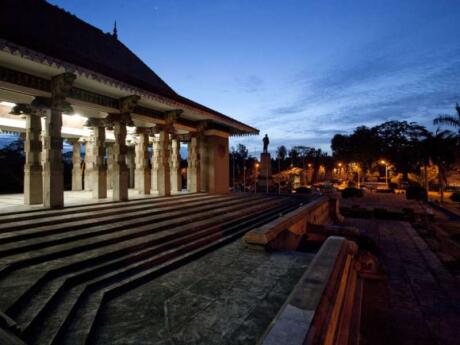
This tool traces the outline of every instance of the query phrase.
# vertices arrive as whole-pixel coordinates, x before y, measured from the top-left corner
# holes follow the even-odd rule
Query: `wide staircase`
[[[250,229],[257,227],[299,207],[306,200],[299,198],[278,196],[233,194],[227,195],[189,194],[171,197],[139,199],[121,203],[107,203],[70,207],[60,210],[40,210],[0,215],[0,326],[27,344],[93,344],[97,339],[98,319],[104,304],[120,295],[144,284],[241,236]]]

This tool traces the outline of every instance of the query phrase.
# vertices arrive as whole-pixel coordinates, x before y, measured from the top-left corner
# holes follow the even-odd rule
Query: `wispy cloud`
[[[274,143],[313,144],[328,149],[332,135],[347,132],[360,125],[372,126],[388,120],[401,120],[416,121],[430,127],[433,117],[439,113],[451,110],[456,101],[460,101],[460,46],[434,51],[424,49],[407,52],[403,55],[391,44],[376,51],[364,51],[362,57],[346,64],[333,65],[318,76],[296,76],[298,98],[270,109],[271,118],[256,118],[255,122],[272,136]]]

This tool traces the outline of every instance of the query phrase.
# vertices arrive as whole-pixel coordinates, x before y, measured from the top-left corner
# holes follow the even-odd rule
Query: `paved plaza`
[[[218,345],[230,344],[249,345],[255,344],[283,304],[302,274],[306,269],[314,254],[302,253],[268,253],[248,249],[238,240],[196,261],[167,274],[109,303],[104,310],[99,335],[96,344],[162,344],[191,345],[195,344]]]

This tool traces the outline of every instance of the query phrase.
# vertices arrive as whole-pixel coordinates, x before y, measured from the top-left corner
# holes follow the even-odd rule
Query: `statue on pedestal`
[[[265,137],[263,139],[263,152],[266,153],[268,152],[269,139],[267,134],[265,134]]]

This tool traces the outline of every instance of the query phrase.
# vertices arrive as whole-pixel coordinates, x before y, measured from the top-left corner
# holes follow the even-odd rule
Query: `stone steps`
[[[162,222],[145,225],[141,227],[126,228],[116,233],[102,236],[75,243],[70,243],[58,248],[49,248],[54,251],[50,253],[34,252],[25,254],[36,254],[36,256],[23,259],[18,255],[18,261],[12,261],[3,274],[7,274],[19,269],[25,268],[16,274],[21,276],[34,275],[41,271],[46,271],[48,276],[63,274],[63,269],[58,270],[59,265],[64,262],[65,266],[72,264],[74,269],[81,267],[86,263],[94,262],[93,254],[97,254],[99,262],[113,258],[159,242],[158,237],[168,232],[173,238],[177,231],[187,232],[222,222],[222,214],[228,211],[243,209],[260,202],[258,198],[254,199],[240,200],[240,205],[229,205],[224,203],[216,204],[214,210],[199,213],[186,217],[185,221],[180,218]],[[3,286],[2,282],[10,280],[4,278],[0,285],[0,291],[9,291],[10,285]],[[0,304],[8,310],[12,307],[6,306],[4,302]],[[8,296],[7,303],[15,300]],[[30,277],[28,281],[34,281]],[[40,279],[47,279],[46,276]]]
[[[250,215],[261,208],[270,209],[279,205],[279,201],[265,202],[263,206],[244,207],[243,211],[236,210],[224,216],[217,217],[211,222],[209,221],[201,226],[194,229],[171,229],[171,235],[163,234],[152,241],[136,248],[131,247],[125,252],[129,254],[105,257],[103,261],[101,256],[86,258],[84,265],[79,262],[70,263],[49,271],[45,275],[40,278],[39,286],[35,285],[21,297],[7,311],[12,317],[16,319],[23,329],[28,328],[27,319],[33,318],[33,313],[28,313],[29,309],[39,310],[38,306],[40,301],[47,302],[52,294],[56,293],[55,287],[63,288],[64,281],[69,286],[73,286],[89,280],[95,276],[99,276],[111,270],[126,267],[129,263],[138,261],[144,258],[148,258],[160,250],[166,250],[171,247],[172,248],[180,242],[189,241],[198,234],[202,237],[209,233],[217,231],[226,225],[231,225],[237,221],[231,219],[238,216],[241,217]],[[59,278],[55,284],[49,280]],[[27,306],[25,300],[34,307]],[[168,245],[168,241],[175,243]],[[25,312],[27,316],[23,315]]]
[[[21,225],[17,226],[12,225],[5,229],[0,234],[0,244],[2,244],[40,236],[72,230],[76,230],[83,227],[89,226],[93,223],[104,224],[109,224],[113,223],[118,219],[136,219],[136,217],[141,217],[145,215],[154,214],[157,209],[153,203],[151,206],[141,211],[135,211],[132,207],[124,209],[124,212],[118,212],[114,214],[106,215],[100,218],[98,212],[94,216],[90,214],[89,216],[81,213],[77,214],[73,217],[54,220],[52,217],[44,224],[40,222],[33,222],[23,227]],[[181,202],[184,208],[192,206],[196,206],[196,202],[199,201],[208,204],[218,200],[226,200],[225,196],[214,196],[203,200],[202,198],[198,199],[188,200]],[[179,203],[173,204],[168,208],[163,205],[162,209],[177,209]],[[66,228],[63,227],[65,223]],[[33,225],[33,232],[31,228]]]
[[[102,209],[98,209],[94,210],[90,209],[84,209],[80,211],[76,211],[71,214],[66,213],[62,214],[49,215],[38,219],[24,219],[22,218],[10,221],[6,223],[0,224],[0,234],[5,237],[4,233],[13,232],[17,232],[24,229],[28,229],[32,225],[35,227],[41,227],[58,224],[62,222],[68,223],[73,220],[76,221],[80,221],[85,218],[94,219],[112,216],[120,217],[124,214],[131,214],[136,211],[139,212],[157,210],[154,207],[158,205],[165,209],[167,206],[176,207],[181,204],[187,205],[199,201],[204,201],[216,199],[221,199],[225,196],[219,195],[200,195],[202,196],[175,198],[172,200],[159,201],[155,199],[149,199],[148,202],[133,204],[120,208],[118,204]]]
[[[94,331],[97,315],[106,296],[114,296],[123,293],[147,282],[189,261],[210,251],[211,248],[215,249],[218,244],[224,243],[238,237],[249,229],[249,227],[257,225],[256,220],[262,218],[264,223],[271,213],[273,218],[272,209],[258,217],[252,216],[248,218],[246,226],[240,223],[225,230],[216,231],[213,235],[203,236],[190,243],[185,243],[165,253],[150,258],[140,263],[133,265],[127,270],[114,274],[104,276],[96,281],[90,283],[81,298],[86,300],[80,303],[81,306],[79,311],[74,311],[74,315],[78,315],[81,317],[74,317],[72,321],[69,321],[68,331],[61,330],[60,334],[52,344],[84,344],[88,342],[92,331]],[[284,206],[282,209],[286,211],[293,208]]]
[[[92,236],[110,233],[128,226],[138,226],[172,218],[209,210],[223,203],[239,202],[242,199],[227,199],[217,199],[201,201],[199,205],[193,204],[183,205],[180,209],[168,207],[167,208],[159,207],[145,215],[134,212],[136,214],[128,217],[115,217],[109,225],[105,220],[99,222],[98,219],[88,219],[87,221],[63,223],[46,227],[35,227],[30,230],[24,231],[19,235],[12,234],[7,240],[7,243],[2,243],[0,238],[0,258],[49,246],[53,246],[73,240],[81,240]],[[2,259],[1,262],[9,262]]]
[[[198,198],[205,196],[212,196],[204,193],[190,193],[192,194],[177,195],[165,197],[149,197],[137,199],[132,199],[125,201],[110,201],[84,205],[79,205],[67,206],[62,209],[38,209],[5,213],[0,213],[0,224],[17,221],[19,218],[24,220],[44,218],[56,215],[69,215],[83,211],[94,210],[100,210],[100,211],[117,208],[122,209],[132,206],[137,205],[160,203],[168,201]]]
[[[299,206],[299,200],[287,197],[256,195],[197,195],[166,198],[155,198],[129,203],[123,208],[119,207],[120,203],[111,203],[74,208],[68,217],[55,210],[26,214],[24,220],[19,213],[16,220],[8,219],[2,222],[2,217],[13,217],[0,214],[1,236],[15,238],[9,243],[0,244],[0,306],[7,315],[16,321],[21,336],[29,344],[89,344],[97,333],[99,313],[105,302],[195,259],[236,238],[254,227],[279,217],[280,213],[291,211]],[[17,233],[12,230],[15,225],[20,227]],[[83,217],[90,218],[82,222]],[[51,213],[47,219],[46,212]],[[39,226],[35,227],[34,219]],[[70,212],[66,209],[59,211]]]

